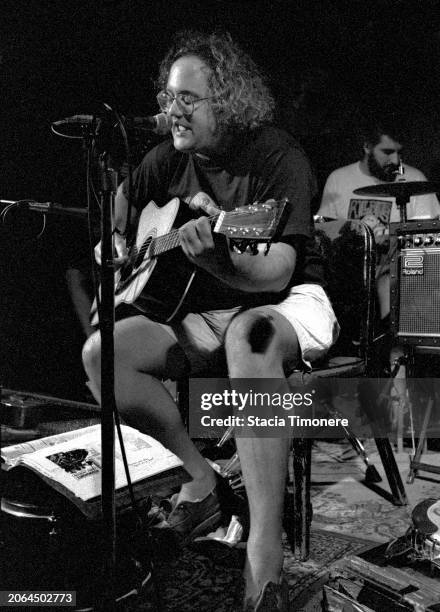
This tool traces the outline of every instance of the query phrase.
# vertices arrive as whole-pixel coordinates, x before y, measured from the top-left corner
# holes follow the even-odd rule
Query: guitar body
[[[174,198],[163,207],[159,207],[152,201],[143,209],[139,221],[135,241],[129,250],[129,261],[115,273],[115,309],[121,304],[134,304],[147,315],[163,322],[170,321],[179,311],[184,299],[188,285],[192,277],[193,267],[183,255],[180,249],[176,249],[165,252],[160,258],[149,256],[149,247],[153,239],[167,235],[172,228],[178,212],[180,203],[178,198]],[[92,324],[97,324],[98,319],[96,299],[91,310]],[[148,288],[144,290],[148,282]]]

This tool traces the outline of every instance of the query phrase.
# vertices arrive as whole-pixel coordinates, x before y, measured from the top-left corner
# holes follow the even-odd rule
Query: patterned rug
[[[174,559],[157,563],[154,580],[159,601],[157,608],[160,612],[240,612],[242,608],[243,586],[238,556],[235,560],[230,556],[223,558],[204,555],[186,548],[180,556]],[[290,610],[297,612],[306,612],[312,609],[309,605],[313,598],[320,598],[321,586],[327,581],[329,565],[347,555],[358,553],[368,548],[371,543],[362,540],[316,530],[312,532],[310,559],[306,562],[299,562],[294,559],[287,542],[284,543],[285,560],[284,569],[289,586]],[[124,612],[154,612],[153,593],[147,592],[136,601],[124,607]]]
[[[230,550],[202,553],[202,549],[194,550],[187,548],[178,551],[164,542],[161,548],[151,547],[142,536],[133,545],[139,550],[147,550],[153,551],[155,557],[153,575],[139,595],[125,598],[117,608],[119,612],[240,612],[242,608],[243,591],[242,570],[244,551]],[[22,532],[29,540],[17,539],[17,545],[13,551],[0,546],[0,579],[3,589],[20,590],[47,590],[60,589],[77,591],[77,609],[89,610],[93,608],[93,597],[100,597],[99,593],[108,592],[108,586],[103,588],[98,585],[99,565],[95,546],[82,541],[78,536],[77,544],[66,540],[67,545],[57,550],[53,548],[56,539],[49,546],[47,534],[35,534],[34,530]],[[327,580],[329,567],[336,561],[350,554],[355,554],[369,548],[369,543],[362,540],[314,530],[311,539],[311,554],[307,563],[294,560],[288,544],[284,543],[284,570],[289,586],[289,596],[292,612],[308,612],[315,608],[310,606],[311,600],[320,601],[322,586]],[[115,584],[119,594],[125,594],[140,584],[135,577],[132,564],[129,572],[125,563],[117,563]],[[138,575],[139,582],[147,577],[149,566],[144,561],[143,568]],[[74,556],[82,563],[78,574],[71,573],[78,570],[78,564]],[[72,575],[80,575],[79,582],[71,579]],[[26,575],[31,581],[31,586],[23,581]],[[61,586],[68,575],[68,584]],[[29,548],[28,541],[33,541],[33,546]]]
[[[404,535],[411,523],[411,514],[414,507],[426,498],[440,498],[440,476],[436,474],[423,473],[410,484],[406,484],[409,468],[409,448],[394,455],[405,488],[408,501],[408,506],[395,506],[389,499],[389,486],[373,440],[366,442],[366,447],[371,463],[375,466],[382,477],[382,482],[374,486],[367,486],[364,480],[365,466],[361,460],[346,441],[337,443],[320,441],[314,445],[312,467],[312,486],[313,526],[329,532],[343,534],[355,534],[364,539],[373,542],[385,542]],[[440,453],[429,451],[423,455],[423,461],[429,464],[440,466]]]

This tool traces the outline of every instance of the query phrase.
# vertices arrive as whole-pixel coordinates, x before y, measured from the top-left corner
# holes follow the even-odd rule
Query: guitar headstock
[[[218,233],[222,233],[231,239],[240,251],[248,250],[255,255],[258,251],[257,247],[258,243],[268,243],[277,239],[281,234],[285,226],[290,212],[291,206],[287,198],[280,200],[269,200],[263,203],[256,203],[241,207],[229,212],[221,212],[216,221],[213,231]]]

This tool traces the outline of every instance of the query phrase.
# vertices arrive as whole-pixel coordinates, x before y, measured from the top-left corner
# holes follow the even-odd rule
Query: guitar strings
[[[150,236],[146,239],[139,249],[136,245],[133,245],[132,250],[132,254],[134,258],[138,258],[140,255],[143,258],[148,249],[151,249],[150,257],[156,255],[175,247],[179,246],[179,229],[175,229],[164,235],[158,236],[150,240]],[[210,221],[215,221],[220,215],[215,215],[207,218]]]
[[[175,247],[179,246],[179,229],[175,229],[168,233],[151,239],[149,236],[139,248],[134,244],[131,250],[131,254],[135,260],[140,256],[144,257],[144,256],[149,248],[151,251],[150,256],[152,257]],[[228,218],[232,216],[240,215],[244,214],[241,210],[227,211]],[[208,221],[214,221],[218,219],[219,214],[207,217]]]

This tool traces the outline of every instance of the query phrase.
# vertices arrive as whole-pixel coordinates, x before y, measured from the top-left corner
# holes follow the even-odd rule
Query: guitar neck
[[[280,235],[286,223],[290,206],[287,199],[277,201],[268,201],[264,203],[257,203],[237,208],[231,211],[221,211],[217,214],[206,218],[211,222],[213,232],[224,234],[239,245],[239,251],[243,252],[242,248],[254,248],[257,243],[269,243]],[[179,229],[174,229],[171,231],[154,237],[150,234],[142,245],[133,247],[133,254],[138,262],[141,256],[148,255],[149,258],[154,258],[181,245]],[[154,203],[153,211],[158,210]],[[157,213],[153,212],[153,217]]]
[[[149,257],[156,257],[164,253],[180,246],[181,243],[179,230],[175,229],[170,232],[166,234],[153,238],[147,246],[148,252]],[[220,215],[210,216],[209,219],[212,225],[216,222]]]

